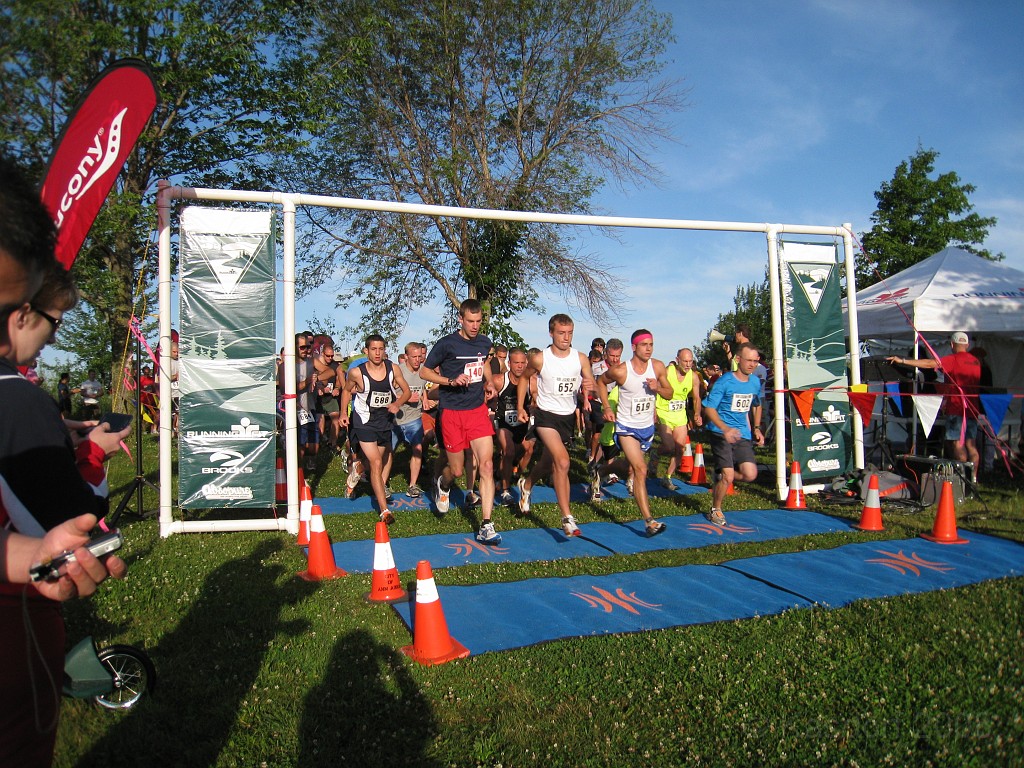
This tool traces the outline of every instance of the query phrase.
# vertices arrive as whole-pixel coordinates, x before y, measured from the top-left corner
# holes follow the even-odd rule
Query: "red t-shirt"
[[[941,358],[942,371],[945,375],[943,412],[947,415],[964,416],[966,400],[967,418],[977,418],[980,411],[978,395],[981,376],[981,365],[979,360],[968,352],[957,352]]]

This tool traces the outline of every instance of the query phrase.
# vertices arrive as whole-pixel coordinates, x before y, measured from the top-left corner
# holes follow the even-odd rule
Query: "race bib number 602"
[[[741,394],[738,393],[733,395],[732,400],[731,411],[738,413],[744,413],[749,412],[752,404],[753,394],[749,393]]]

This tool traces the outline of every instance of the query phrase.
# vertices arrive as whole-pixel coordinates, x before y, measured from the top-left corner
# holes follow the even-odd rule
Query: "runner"
[[[466,299],[459,307],[459,330],[442,338],[430,351],[420,373],[424,380],[440,385],[440,417],[437,425],[448,463],[437,477],[435,505],[439,514],[446,514],[450,506],[450,490],[455,478],[462,477],[466,468],[464,450],[471,448],[479,478],[481,505],[481,524],[475,538],[484,544],[499,544],[501,539],[491,520],[494,499],[493,444],[494,429],[485,400],[494,396],[493,384],[484,370],[491,345],[489,338],[481,334],[482,310],[480,302],[474,299]]]
[[[655,429],[655,399],[657,394],[671,399],[672,389],[662,362],[653,358],[653,335],[647,329],[639,329],[630,336],[633,356],[629,362],[610,367],[602,376],[598,383],[619,385],[619,401],[617,411],[613,411],[609,403],[606,387],[599,386],[597,390],[602,400],[605,420],[615,421],[615,440],[622,450],[632,472],[633,486],[632,492],[645,523],[647,535],[652,536],[662,533],[667,526],[651,516],[646,486],[647,466],[644,455],[652,445]],[[610,465],[595,468],[591,475],[591,488],[600,488],[601,476],[619,463],[626,464],[620,461]]]
[[[349,370],[341,401],[341,424],[346,427],[351,426],[351,433],[368,465],[369,477],[380,511],[380,519],[390,525],[395,518],[388,507],[389,496],[384,481],[384,466],[390,462],[392,450],[392,433],[395,415],[411,394],[399,367],[385,359],[385,339],[374,333],[366,339],[367,361]],[[348,411],[350,401],[352,405],[351,420]]]
[[[518,399],[518,384],[527,366],[527,353],[519,348],[513,348],[508,355],[508,371],[493,376],[493,384],[498,393],[495,403],[495,425],[499,443],[501,491],[499,501],[509,507],[515,502],[510,490],[514,467],[518,464],[520,474],[525,474],[534,450],[536,440],[531,417],[524,422],[519,420]],[[525,402],[527,412],[531,411],[536,395],[536,379],[534,378]]]
[[[420,376],[420,370],[426,358],[427,346],[419,342],[410,342],[405,347],[404,362],[400,363],[401,372],[410,388],[411,395],[409,400],[397,413],[394,427],[392,448],[394,452],[402,442],[406,443],[410,446],[408,495],[412,498],[419,498],[423,492],[418,482],[421,469],[425,442],[424,437],[423,412],[424,392],[426,383]],[[390,461],[385,468],[384,479],[387,488],[391,470]]]
[[[575,323],[567,314],[556,314],[549,319],[549,332],[553,343],[548,348],[529,357],[529,363],[518,385],[518,412],[520,422],[526,422],[530,418],[526,408],[526,399],[532,378],[537,377],[537,395],[534,416],[534,429],[544,448],[543,454],[529,474],[518,481],[521,514],[530,512],[530,497],[535,477],[542,477],[550,471],[560,512],[563,530],[567,536],[579,536],[580,532],[569,506],[570,490],[569,476],[570,458],[568,450],[576,425],[577,394],[581,388],[586,395],[594,390],[594,381],[587,356],[571,347]],[[585,408],[589,409],[589,401],[584,399]]]
[[[673,389],[673,397],[666,399],[659,395],[656,399],[657,430],[660,437],[660,449],[650,458],[649,475],[670,491],[675,488],[671,478],[681,460],[682,454],[688,439],[688,418],[687,409],[688,401],[692,402],[695,426],[700,427],[703,423],[699,393],[698,374],[693,370],[694,362],[692,350],[684,347],[677,352],[676,359],[667,366],[666,372]],[[669,464],[664,476],[659,477],[658,470],[661,456],[669,456]]]

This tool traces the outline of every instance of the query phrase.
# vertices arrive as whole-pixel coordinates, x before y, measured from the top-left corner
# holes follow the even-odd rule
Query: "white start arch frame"
[[[772,360],[776,383],[784,381],[783,365],[784,357],[778,238],[785,234],[808,235],[841,238],[844,245],[850,349],[849,371],[851,384],[860,384],[859,346],[854,269],[852,224],[821,226],[562,214],[467,208],[263,191],[242,191],[172,186],[168,180],[158,181],[157,205],[159,234],[158,296],[161,370],[170,370],[171,306],[171,205],[174,200],[259,203],[283,206],[283,315],[285,394],[295,394],[295,212],[300,205],[378,211],[429,216],[586,226],[763,233],[767,240],[773,335]],[[285,462],[288,482],[287,515],[283,517],[204,521],[174,520],[172,492],[172,423],[170,379],[160,376],[159,485],[160,536],[165,537],[175,533],[256,530],[282,530],[297,534],[299,511],[295,398],[286,396]],[[787,498],[785,429],[775,429],[776,479],[779,500]],[[859,468],[864,466],[863,425],[854,417],[854,463]],[[776,418],[785,413],[785,391],[778,387],[773,393]]]

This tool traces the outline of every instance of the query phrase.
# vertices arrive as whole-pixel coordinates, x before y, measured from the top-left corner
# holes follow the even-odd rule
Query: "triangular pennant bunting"
[[[893,398],[893,402],[898,412],[901,416],[905,415],[903,412],[901,394],[898,382],[886,382],[884,386],[887,394]]]
[[[807,390],[790,390],[793,401],[804,427],[808,426],[816,393],[821,390],[813,389]]]
[[[981,394],[980,399],[985,413],[992,428],[993,434],[998,435],[1001,429],[1002,424],[1013,396],[1009,394]]]
[[[861,419],[862,423],[866,426],[870,423],[875,401],[878,393],[872,392],[856,392],[852,391],[848,394],[851,405],[855,408]]]
[[[914,406],[920,420],[925,435],[929,434],[935,421],[943,399],[940,395],[919,395],[913,399]]]

